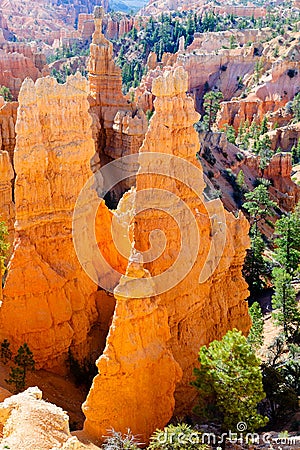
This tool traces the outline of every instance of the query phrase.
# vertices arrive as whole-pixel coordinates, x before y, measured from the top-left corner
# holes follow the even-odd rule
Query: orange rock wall
[[[86,80],[80,75],[69,77],[66,84],[61,85],[51,78],[40,78],[35,84],[31,79],[24,80],[19,97],[19,105],[16,129],[17,136],[14,157],[15,170],[17,175],[15,185],[16,222],[15,227],[16,235],[4,290],[4,299],[0,310],[1,338],[8,338],[15,350],[26,341],[33,352],[37,367],[59,370],[66,357],[69,347],[80,358],[88,354],[88,334],[97,317],[93,296],[96,286],[83,271],[77,259],[72,241],[72,215],[76,199],[82,187],[91,174],[90,167],[90,160],[94,153],[94,143],[91,130],[91,119],[88,112],[89,106],[87,99],[88,86]]]
[[[89,77],[91,113],[97,117],[98,131],[93,134],[97,137],[96,146],[102,166],[112,160],[128,154],[137,153],[142,143],[148,125],[145,115],[142,110],[138,110],[135,105],[128,101],[122,93],[122,83],[121,70],[113,61],[113,44],[107,40],[102,32],[104,14],[101,8],[96,7],[94,16],[95,26],[95,31],[90,49],[90,56],[88,65]],[[129,185],[125,183],[121,186],[121,193],[131,185],[132,180]],[[120,197],[120,192],[117,192],[115,196]]]
[[[248,290],[241,273],[246,250],[249,245],[248,222],[241,214],[237,218],[225,211],[219,199],[206,203],[203,198],[204,183],[201,168],[198,164],[195,156],[199,146],[198,136],[193,126],[200,116],[195,112],[193,99],[185,95],[188,85],[188,75],[181,67],[165,73],[153,81],[153,92],[155,96],[155,110],[139,156],[140,169],[137,175],[137,188],[124,196],[118,205],[132,217],[130,230],[134,244],[126,271],[114,291],[117,302],[105,349],[97,364],[99,370],[83,408],[86,417],[85,430],[97,440],[109,426],[124,432],[129,428],[140,435],[145,443],[156,427],[164,427],[174,412],[181,415],[190,410],[197,394],[190,385],[200,346],[222,337],[228,329],[235,327],[247,333],[250,327],[247,302]],[[149,246],[150,233],[158,228],[165,234],[165,240],[158,235],[153,251],[162,248],[162,253],[154,258]],[[197,243],[195,239],[199,232],[200,244],[193,263],[191,255]],[[180,249],[181,235],[187,229],[187,242]],[[179,180],[183,178],[191,182],[192,189],[185,186]],[[181,373],[173,359],[179,364],[184,376],[176,389]],[[180,266],[173,270],[176,258],[180,257]],[[158,189],[159,198],[150,196]],[[181,229],[176,223],[175,218],[181,221]],[[152,197],[152,207],[146,202]],[[176,281],[182,270],[183,278]],[[175,390],[175,406],[172,398]],[[183,204],[191,210],[189,214]],[[199,283],[200,272],[203,277]]]
[[[6,102],[8,103],[3,102],[0,106],[0,149],[7,151],[9,153],[12,164],[13,162],[13,155],[16,139],[15,129],[15,125],[17,117],[17,113],[18,103],[16,102]]]
[[[190,407],[196,395],[195,390],[189,386],[192,376],[192,370],[197,363],[197,358],[200,346],[222,337],[228,329],[236,327],[247,333],[250,326],[250,320],[248,315],[246,299],[248,295],[247,287],[241,272],[246,249],[249,244],[247,220],[242,216],[235,218],[232,214],[224,212],[226,221],[226,242],[223,253],[212,239],[210,219],[214,213],[218,214],[218,208],[224,208],[214,200],[207,204],[192,193],[170,183],[169,189],[183,200],[192,209],[199,229],[201,246],[196,262],[190,272],[177,286],[160,295],[162,305],[167,308],[171,333],[170,347],[175,358],[183,370],[183,378],[175,393],[177,413],[182,413]],[[150,124],[141,152],[162,152],[181,157],[198,166],[195,156],[199,146],[198,136],[193,126],[199,116],[194,110],[193,100],[186,97],[187,83],[187,74],[179,68],[172,72],[154,80],[153,92],[156,97],[155,104],[155,112]],[[153,277],[173,264],[178,253],[178,229],[173,220],[166,218],[161,212],[146,211],[142,215],[137,217],[134,235],[136,248],[144,250],[148,247],[149,232],[157,227],[158,222],[167,237],[167,246],[162,256],[158,260],[145,265]],[[150,188],[166,189],[166,181],[159,176],[144,174],[142,165],[137,177],[137,192]],[[210,246],[214,246],[215,257],[220,259],[219,265],[205,283],[199,284],[198,279]],[[170,170],[170,176],[176,176],[181,170],[175,165]],[[202,183],[204,189],[203,180],[194,180],[195,187]],[[160,160],[158,155],[156,164],[159,170]],[[174,212],[170,206],[170,216]],[[198,167],[200,174],[202,169]]]
[[[9,88],[15,100],[17,100],[18,94],[22,83],[25,78],[29,77],[36,81],[39,77],[44,76],[49,74],[49,70],[46,64],[46,60],[44,55],[33,52],[30,46],[20,43],[5,43],[0,50],[0,85],[3,85]]]
[[[8,152],[0,150],[0,221],[4,221],[8,227],[9,231],[9,240],[12,245],[14,230],[13,225],[14,223],[14,205],[12,195],[12,182],[14,175],[13,169],[10,160]]]
[[[167,344],[170,338],[170,334],[166,309],[161,306],[158,298],[128,298],[128,293],[133,293],[139,289],[140,278],[149,285],[145,290],[151,295],[153,287],[149,273],[143,269],[138,263],[133,262],[128,267],[126,276],[122,277],[115,296],[117,301],[113,319],[104,352],[97,362],[99,373],[95,378],[83,408],[86,418],[84,430],[98,442],[103,436],[107,435],[107,430],[111,427],[119,431],[126,432],[129,427],[133,434],[138,435],[140,440],[146,443],[154,430],[162,427],[171,419],[174,408],[174,392],[176,383],[182,376],[181,370],[171,354]]]

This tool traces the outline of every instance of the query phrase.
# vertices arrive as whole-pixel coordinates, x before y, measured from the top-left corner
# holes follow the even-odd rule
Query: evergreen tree
[[[274,253],[276,261],[291,275],[298,269],[300,261],[300,210],[298,206],[294,212],[288,214],[277,221],[275,227],[275,236],[277,236],[274,241],[277,247]]]
[[[9,375],[9,379],[5,380],[8,384],[14,385],[16,394],[21,391],[24,390],[26,383],[26,377],[28,370],[32,372],[35,368],[35,362],[33,356],[33,354],[26,343],[19,347],[17,354],[14,358],[14,362],[17,367],[11,367]]]
[[[293,122],[299,122],[300,120],[300,92],[294,96],[291,106],[291,107],[293,114]]]
[[[258,223],[264,219],[268,216],[272,215],[272,209],[277,206],[276,202],[272,201],[269,196],[268,187],[270,183],[267,180],[261,179],[261,183],[252,191],[244,195],[247,201],[243,204],[243,208],[249,213],[250,217],[250,222],[254,228],[253,233],[255,238],[258,230]]]
[[[0,96],[2,96],[6,102],[11,102],[13,99],[13,97],[9,88],[5,86],[0,86]]]
[[[252,324],[250,332],[247,339],[248,342],[251,346],[254,351],[260,348],[263,344],[263,331],[264,323],[261,308],[258,302],[254,302],[250,308],[249,309],[249,313],[251,317],[252,321]]]
[[[300,138],[297,143],[297,145],[295,145],[291,148],[292,156],[292,161],[293,165],[299,164],[300,160]]]
[[[278,325],[282,325],[283,327],[284,333],[286,340],[293,340],[295,336],[299,334],[300,319],[300,315],[296,298],[296,292],[291,283],[292,281],[292,277],[284,268],[274,268],[272,273],[275,293],[272,298],[273,308],[276,310],[273,315]]]
[[[199,405],[194,411],[201,415],[209,415],[209,409],[214,415],[214,419],[216,413],[221,419],[224,430],[235,430],[238,423],[242,421],[247,424],[247,431],[252,431],[266,424],[268,419],[262,416],[257,413],[257,405],[265,396],[262,383],[262,374],[260,370],[260,361],[255,355],[247,341],[239,330],[228,331],[221,341],[214,340],[208,347],[204,346],[200,349],[199,356],[200,368],[193,369],[196,379],[192,384],[196,387],[199,392]]]
[[[203,124],[204,122],[205,128],[209,131],[211,131],[211,128],[216,119],[217,113],[219,111],[220,107],[220,102],[223,97],[223,94],[219,91],[209,91],[211,92],[207,92],[204,96],[204,101],[203,108],[205,112],[203,119]]]
[[[8,361],[10,361],[12,358],[12,352],[10,348],[10,344],[8,340],[7,339],[3,339],[5,340],[1,343],[0,357],[2,362],[6,365]]]
[[[263,220],[268,216],[272,214],[272,210],[277,204],[269,198],[268,187],[268,183],[265,181],[260,184],[251,192],[244,194],[247,201],[243,204],[243,208],[249,213],[251,226],[250,232],[251,246],[247,253],[244,264],[243,273],[249,286],[250,292],[252,295],[256,295],[265,285],[266,280],[269,275],[269,267],[263,255],[265,249],[265,245],[258,227],[259,222]]]
[[[224,131],[226,134],[226,135],[228,142],[235,144],[236,137],[235,136],[235,130],[233,126],[226,124],[224,128],[220,131]]]
[[[254,236],[253,232],[254,226],[250,230],[250,237],[251,245],[247,252],[243,268],[243,275],[249,287],[251,297],[254,296],[254,297],[266,286],[266,282],[270,275],[270,271],[268,263],[264,257],[265,245],[261,233],[257,230]]]

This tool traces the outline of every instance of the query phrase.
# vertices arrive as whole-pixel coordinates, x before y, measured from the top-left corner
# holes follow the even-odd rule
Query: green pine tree
[[[200,349],[199,356],[200,368],[193,369],[196,379],[192,384],[197,388],[199,395],[199,405],[194,411],[201,415],[207,415],[209,409],[214,415],[216,419],[215,413],[222,419],[223,430],[235,430],[238,423],[242,421],[247,424],[247,431],[252,431],[263,426],[267,423],[268,419],[257,413],[257,406],[260,401],[265,398],[262,382],[262,374],[260,368],[260,361],[252,350],[250,345],[239,330],[228,331],[221,341],[214,340],[208,347],[204,346]]]
[[[219,91],[210,91],[205,94],[204,97],[203,110],[204,108],[205,113],[203,117],[203,121],[206,130],[211,131],[211,128],[216,119],[217,115],[218,110],[219,112],[220,106],[220,102],[223,97],[223,94]]]
[[[274,268],[272,273],[275,293],[272,298],[273,307],[275,311],[273,315],[278,325],[282,325],[283,327],[285,337],[287,341],[293,341],[294,337],[299,335],[300,315],[296,298],[296,292],[291,283],[292,281],[292,277],[284,268]]]
[[[249,313],[251,317],[252,321],[252,324],[250,332],[247,339],[248,342],[251,346],[254,351],[259,349],[263,344],[263,332],[264,322],[262,313],[261,308],[258,302],[254,302],[250,308],[249,309]]]

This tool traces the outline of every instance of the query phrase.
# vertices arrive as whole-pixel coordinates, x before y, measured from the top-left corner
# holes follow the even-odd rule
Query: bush
[[[298,399],[297,394],[293,388],[287,384],[284,377],[277,368],[265,364],[262,365],[264,390],[266,393],[266,400],[262,403],[261,408],[262,412],[266,414],[270,417],[271,421],[276,423],[276,421],[281,420],[286,417],[286,415],[296,410],[298,406]]]
[[[268,419],[257,413],[257,405],[265,396],[262,383],[262,374],[260,368],[260,361],[252,350],[250,345],[239,330],[228,331],[221,341],[214,340],[208,347],[204,346],[200,348],[199,356],[200,368],[193,369],[196,379],[192,384],[199,392],[199,404],[194,411],[201,416],[220,420],[224,430],[234,430],[239,422],[244,421],[247,425],[247,430],[250,432],[265,425]]]
[[[184,423],[183,424],[173,425],[172,424],[164,428],[164,430],[156,430],[150,439],[150,444],[148,448],[150,450],[154,450],[158,449],[163,450],[204,450],[209,448],[205,444],[201,444],[201,433],[195,430],[188,425]]]
[[[108,430],[110,436],[106,436],[104,443],[102,447],[105,450],[138,450],[140,444],[135,436],[133,436],[129,428],[124,435],[120,432],[115,431],[113,428],[110,430]]]

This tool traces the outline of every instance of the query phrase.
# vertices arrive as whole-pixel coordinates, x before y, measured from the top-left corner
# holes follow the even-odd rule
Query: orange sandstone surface
[[[16,128],[17,137],[14,155],[14,164],[16,173],[15,194],[16,219],[13,252],[9,265],[2,306],[0,310],[1,337],[9,339],[15,349],[26,341],[34,354],[37,367],[49,368],[56,366],[56,360],[65,355],[71,345],[80,356],[86,355],[88,334],[97,316],[92,294],[96,291],[96,286],[85,274],[78,261],[72,243],[72,216],[74,205],[80,190],[90,175],[90,160],[94,152],[94,144],[91,133],[91,119],[88,112],[89,104],[87,100],[87,82],[82,76],[77,75],[69,78],[65,85],[59,85],[53,78],[41,78],[35,83],[29,79],[24,81],[19,97],[19,104]]]
[[[79,74],[69,77],[63,86],[50,77],[24,81],[20,90],[15,133],[2,133],[0,164],[1,211],[12,221],[14,217],[11,181],[14,175],[8,153],[15,137],[14,161],[15,179],[15,237],[0,309],[0,338],[9,340],[14,351],[26,341],[33,352],[37,367],[61,373],[64,369],[68,350],[80,361],[96,352],[98,372],[83,407],[86,419],[83,431],[97,443],[111,426],[126,433],[128,427],[146,442],[157,427],[163,427],[174,414],[185,414],[195,402],[196,392],[190,385],[200,346],[222,337],[228,329],[235,327],[247,334],[251,324],[245,299],[248,295],[247,286],[242,276],[242,266],[249,243],[247,221],[241,213],[237,217],[226,211],[219,199],[205,200],[202,168],[195,157],[200,145],[198,136],[192,125],[199,120],[192,97],[186,95],[189,85],[187,72],[181,67],[166,68],[151,80],[155,111],[148,129],[145,114],[121,94],[121,71],[113,64],[111,46],[102,33],[103,10],[96,7],[94,32],[89,65],[89,83]],[[79,193],[92,175],[91,163],[100,187],[99,159],[103,165],[122,156],[138,154],[136,188],[123,195],[115,211],[110,211],[101,199],[95,221],[95,241],[105,258],[120,274],[109,287],[115,296],[101,288],[102,279],[110,274],[101,272],[93,259],[89,261],[87,230],[92,219],[87,208],[97,199],[96,191],[81,204],[75,220],[82,220],[82,234],[72,237],[72,219]],[[0,405],[0,419],[4,425],[6,445],[13,445],[27,433],[27,416],[21,434],[10,432],[15,408],[21,412],[24,397],[32,412],[38,402],[46,418],[49,412],[38,391],[33,391]],[[67,445],[70,438],[65,416],[60,416],[59,443],[39,443],[42,436],[35,436],[41,449],[77,448],[77,441]],[[121,255],[110,234],[115,219],[124,225],[118,238],[126,252]],[[84,269],[79,262],[74,247],[76,238],[85,250]],[[93,282],[84,270],[89,263],[97,276]],[[4,150],[4,135],[9,137]],[[36,422],[33,433],[39,433]]]
[[[120,201],[136,212],[132,228],[134,245],[126,272],[115,289],[116,306],[105,349],[97,364],[99,370],[83,408],[86,418],[84,430],[98,440],[109,425],[123,432],[128,428],[142,436],[142,440],[147,441],[154,428],[164,426],[173,413],[182,414],[190,408],[195,400],[196,392],[190,385],[200,346],[222,337],[227,330],[236,327],[247,333],[250,327],[250,320],[245,299],[248,295],[247,287],[241,272],[246,249],[249,245],[247,220],[240,214],[237,218],[225,211],[220,201],[216,200],[206,203],[203,198],[204,185],[201,167],[194,161],[199,144],[198,137],[193,125],[199,116],[194,109],[193,100],[185,95],[188,85],[188,75],[182,68],[177,68],[154,80],[153,91],[156,97],[154,115],[139,154],[140,169],[137,175],[137,189]],[[162,247],[162,253],[153,259],[149,253],[149,234],[158,227],[164,233],[165,239],[158,234],[154,251]],[[183,245],[180,249],[180,234],[189,230]],[[190,180],[191,187],[183,186],[182,177],[184,181]],[[197,249],[197,234],[201,243]],[[158,197],[151,195],[158,192]]]

